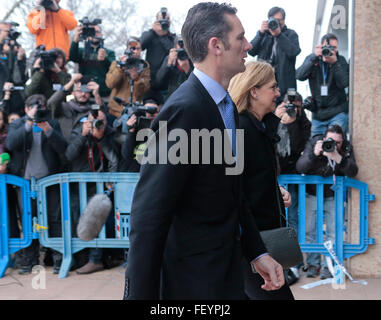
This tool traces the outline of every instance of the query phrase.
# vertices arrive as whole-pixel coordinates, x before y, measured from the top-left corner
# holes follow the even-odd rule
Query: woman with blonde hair
[[[238,109],[240,128],[244,130],[245,163],[243,175],[243,189],[250,209],[260,231],[272,229],[283,226],[285,222],[285,202],[289,206],[289,194],[280,190],[277,181],[278,170],[275,149],[275,145],[279,140],[277,129],[280,119],[273,113],[276,107],[276,101],[280,94],[272,67],[269,63],[255,61],[247,63],[246,71],[235,76],[230,83],[229,92]],[[245,280],[245,291],[249,298],[255,300],[271,300],[275,299],[290,300],[294,299],[291,291],[287,284],[275,291],[267,292],[261,288],[264,282],[260,275],[252,273],[249,263],[246,263],[244,268]]]

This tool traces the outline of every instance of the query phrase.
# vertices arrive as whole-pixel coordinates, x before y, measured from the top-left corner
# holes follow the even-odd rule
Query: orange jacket
[[[45,20],[45,27],[42,20],[42,14],[39,10],[34,10],[30,12],[27,18],[27,26],[32,34],[36,35],[36,47],[44,43],[47,51],[53,48],[60,48],[65,52],[67,60],[69,57],[70,41],[68,31],[73,30],[77,25],[77,21],[71,11],[60,9],[57,13],[46,9]]]

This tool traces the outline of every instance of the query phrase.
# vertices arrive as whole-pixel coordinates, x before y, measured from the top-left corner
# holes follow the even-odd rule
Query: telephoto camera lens
[[[323,140],[322,148],[324,152],[330,153],[334,151],[336,146],[336,141],[331,138],[328,139],[324,141]]]
[[[269,29],[273,31],[277,29],[279,26],[279,21],[276,19],[272,17],[272,18],[269,19],[268,22]]]

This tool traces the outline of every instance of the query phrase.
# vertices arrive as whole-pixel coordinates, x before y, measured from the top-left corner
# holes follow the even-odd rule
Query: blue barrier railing
[[[130,173],[66,173],[47,177],[31,183],[23,179],[7,175],[0,175],[0,232],[0,277],[3,276],[10,261],[9,255],[30,245],[33,238],[39,238],[41,245],[63,253],[63,260],[59,274],[59,278],[65,278],[69,272],[74,254],[86,248],[129,248],[129,218],[134,190],[140,174]],[[374,196],[369,194],[367,184],[362,182],[344,177],[336,177],[335,192],[335,240],[334,249],[340,261],[366,251],[369,244],[373,244],[374,240],[368,237],[368,202],[374,200]],[[324,178],[317,176],[284,175],[279,177],[279,183],[287,187],[291,184],[298,184],[298,213],[299,217],[298,230],[299,242],[303,252],[316,252],[329,255],[323,244],[324,238],[324,215],[323,211],[324,195],[324,185],[333,185],[333,177]],[[82,214],[86,207],[88,199],[88,184],[96,184],[96,193],[104,193],[106,183],[112,183],[114,187],[113,197],[114,211],[115,236],[111,238],[106,238],[106,230],[105,225],[96,239],[86,242],[81,240],[73,235],[72,206],[72,196],[76,194],[79,204],[79,212]],[[359,189],[359,241],[355,243],[344,242],[343,234],[345,229],[344,216],[344,206],[347,195],[348,189]],[[22,239],[10,239],[7,200],[7,185],[19,186],[22,197],[23,207],[22,219],[23,235]],[[59,185],[61,203],[56,205],[61,205],[62,237],[49,237],[47,206],[47,188]],[[317,239],[315,243],[306,243],[305,233],[306,229],[305,220],[306,214],[305,209],[306,187],[309,183],[316,185],[317,193]],[[31,212],[31,198],[37,198],[37,206],[38,218],[35,218],[33,230]],[[75,189],[77,193],[73,195],[73,185],[78,185]]]

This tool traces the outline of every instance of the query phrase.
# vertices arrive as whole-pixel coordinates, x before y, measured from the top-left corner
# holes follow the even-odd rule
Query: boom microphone
[[[92,197],[88,203],[86,208],[80,218],[77,228],[77,233],[79,238],[84,241],[88,241],[92,240],[97,237],[102,228],[105,223],[110,212],[112,208],[112,203],[109,197],[105,194],[97,194]]]

